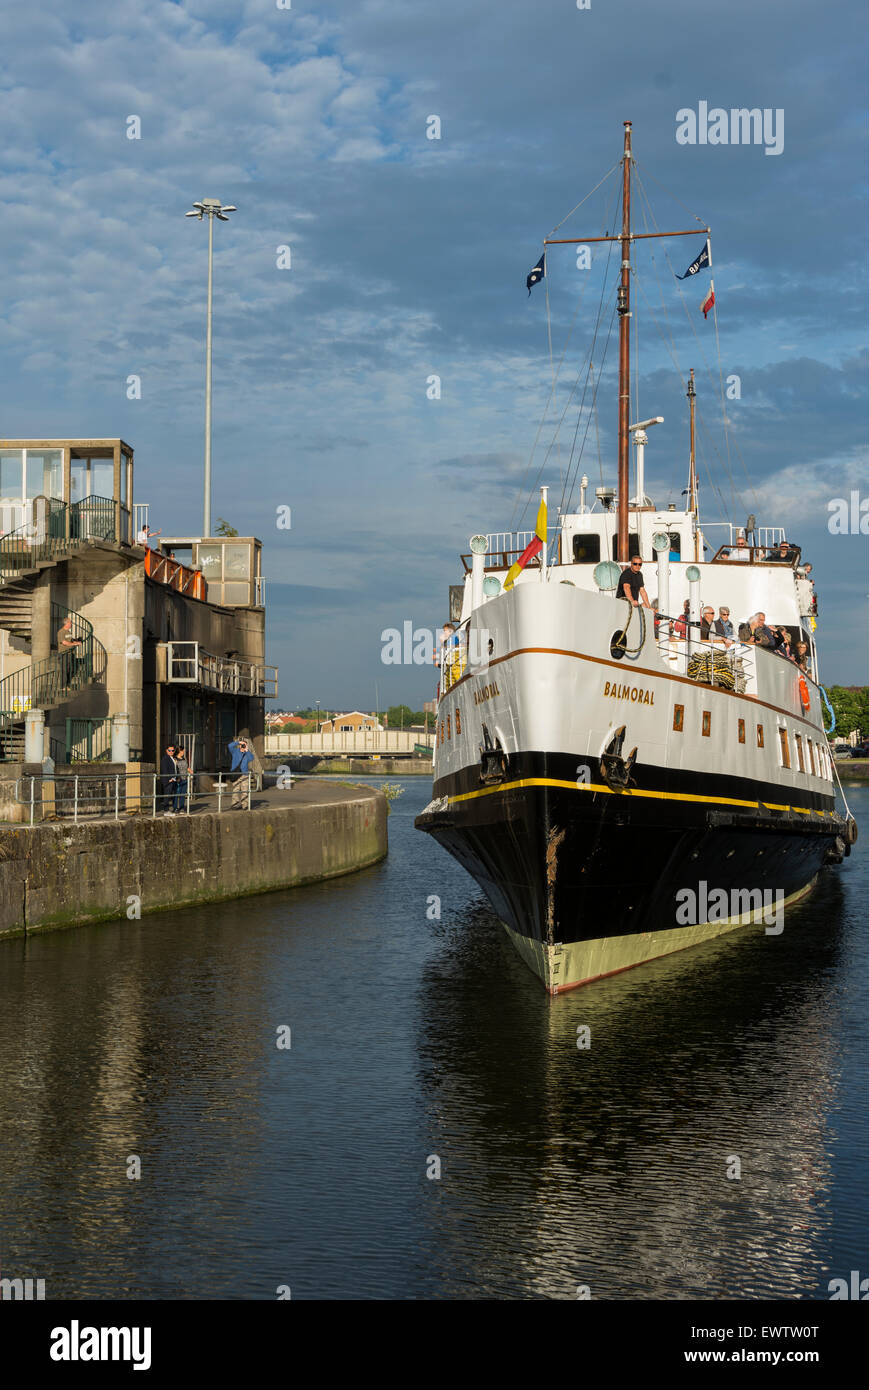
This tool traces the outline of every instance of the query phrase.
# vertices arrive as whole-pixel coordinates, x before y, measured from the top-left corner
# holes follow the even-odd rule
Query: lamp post
[[[209,228],[208,249],[207,323],[206,342],[205,428],[204,483],[203,536],[208,537],[211,533],[211,408],[212,386],[212,278],[213,256],[213,222],[215,217],[222,221],[229,221],[227,214],[237,210],[234,205],[222,205],[218,199],[206,198],[193,203],[193,209],[185,214],[186,217],[196,217],[200,220],[207,215]]]
[[[320,726],[320,701],[318,700],[316,701],[317,715],[317,731],[319,734]]]

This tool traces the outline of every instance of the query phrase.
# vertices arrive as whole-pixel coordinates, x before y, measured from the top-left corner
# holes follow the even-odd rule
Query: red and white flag
[[[700,307],[706,319],[715,302],[714,282],[710,281],[710,288]]]

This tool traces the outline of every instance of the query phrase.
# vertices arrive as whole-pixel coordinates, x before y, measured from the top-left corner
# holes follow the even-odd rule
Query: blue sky
[[[136,450],[136,492],[163,533],[196,530],[201,515],[206,227],[183,216],[193,199],[212,195],[239,207],[231,223],[215,228],[214,513],[263,538],[268,591],[268,659],[281,667],[281,704],[366,707],[431,696],[430,670],[381,664],[383,629],[439,626],[471,532],[505,529],[546,451],[530,454],[550,386],[544,291],[523,288],[544,236],[620,157],[623,119],[634,121],[634,150],[658,226],[689,227],[695,215],[711,225],[723,371],[740,375],[742,398],[730,404],[732,484],[720,425],[714,333],[697,308],[705,283],[688,282],[684,308],[663,251],[638,260],[639,409],[667,421],[649,438],[647,488],[660,503],[679,499],[688,444],[684,391],[642,298],[667,317],[680,370],[696,367],[700,394],[702,514],[783,524],[816,565],[825,681],[867,683],[867,537],[828,535],[827,501],[856,489],[868,497],[865,327],[866,119],[862,6],[737,0],[709,11],[690,3],[597,0],[580,12],[572,0],[304,3],[280,10],[274,0],[48,3],[4,8],[0,23],[1,434],[13,436],[124,436]],[[770,157],[758,146],[678,145],[676,111],[699,103],[784,110],[784,151]],[[584,274],[588,279],[563,380],[573,380],[596,311],[606,253],[580,272],[567,247],[550,254],[554,349],[560,354]],[[615,471],[614,342],[599,391],[600,448],[607,481]],[[595,234],[605,217],[608,184],[570,221],[563,234]],[[673,270],[684,271],[703,238],[666,243]],[[128,375],[142,377],[142,400],[126,400]],[[441,376],[441,400],[426,399],[426,378]],[[126,139],[128,116],[141,117],[141,140]],[[427,117],[440,116],[441,140],[426,139]],[[291,246],[292,269],[277,269],[278,246]],[[554,455],[542,480],[561,490]],[[582,466],[598,482],[596,443]],[[292,530],[276,526],[283,505],[292,506]]]

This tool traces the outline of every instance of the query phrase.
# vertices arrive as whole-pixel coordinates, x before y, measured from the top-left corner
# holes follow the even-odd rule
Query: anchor
[[[615,733],[605,748],[600,758],[601,773],[608,786],[614,790],[626,790],[631,782],[631,773],[637,756],[637,747],[633,748],[627,758],[621,756],[626,732],[625,726],[621,726]]]
[[[505,778],[507,771],[507,758],[500,741],[497,737],[493,743],[485,722],[482,726],[483,741],[480,745],[481,769],[480,778],[483,783],[489,785],[496,784]]]

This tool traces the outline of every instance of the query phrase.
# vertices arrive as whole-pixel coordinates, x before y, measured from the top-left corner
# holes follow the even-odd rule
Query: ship
[[[475,878],[521,956],[552,995],[748,927],[782,936],[786,911],[810,891],[824,867],[841,864],[858,836],[828,747],[828,702],[820,680],[816,594],[810,566],[782,526],[700,520],[697,476],[694,372],[683,378],[689,409],[687,488],[659,509],[645,491],[645,449],[662,416],[631,422],[631,300],[633,243],[648,237],[706,235],[703,248],[684,279],[711,268],[709,226],[669,232],[633,232],[631,224],[632,124],[625,121],[620,173],[621,230],[597,237],[548,237],[528,290],[543,276],[549,245],[608,241],[621,250],[615,305],[619,333],[617,486],[600,485],[590,499],[586,475],[549,526],[548,487],[542,487],[536,529],[472,535],[460,585],[451,586],[451,619],[440,647],[432,799],[415,821]],[[635,450],[635,490],[631,496],[631,443]],[[703,315],[715,304],[711,278]]]

